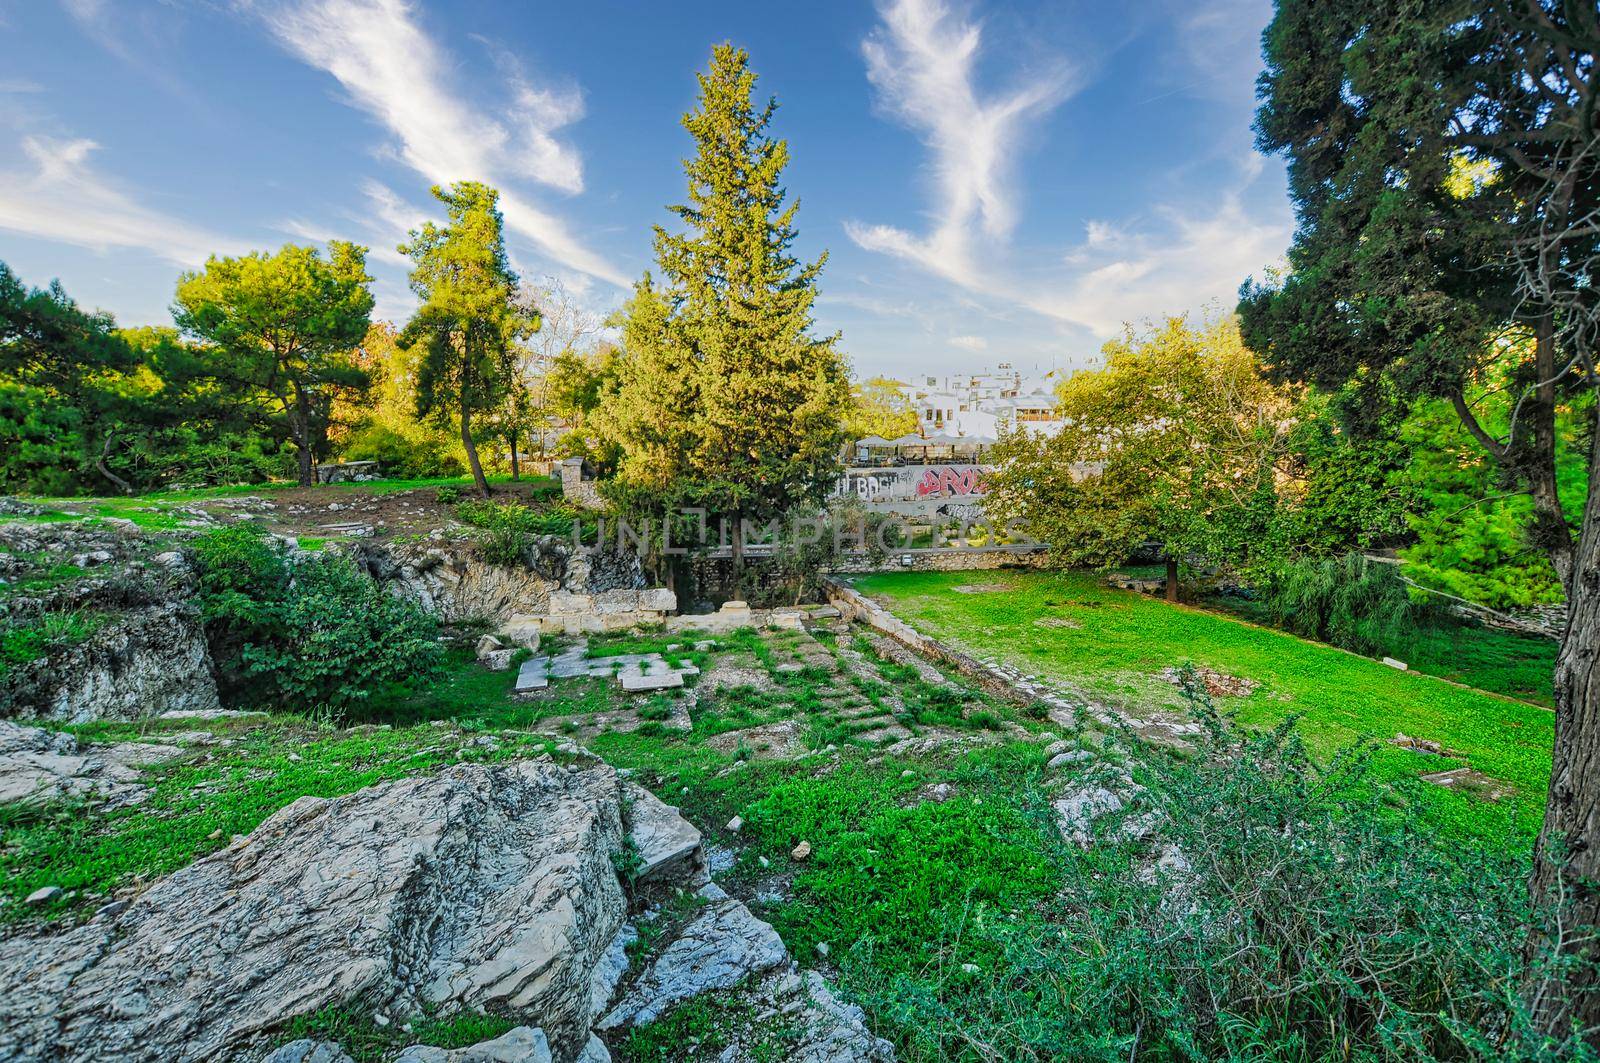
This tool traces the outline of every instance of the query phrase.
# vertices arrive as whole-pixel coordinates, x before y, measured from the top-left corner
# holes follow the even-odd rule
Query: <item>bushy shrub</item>
[[[257,526],[244,522],[205,533],[189,547],[201,585],[203,621],[221,692],[227,702],[268,705],[288,711],[343,710],[385,684],[426,675],[439,658],[436,621],[413,604],[390,596],[343,555],[320,555],[292,564],[286,550]]]
[[[271,684],[286,703],[339,713],[368,697],[373,690],[404,679],[425,677],[438,665],[441,655],[435,619],[412,603],[388,594],[342,555],[320,555],[296,564],[285,596],[273,611],[278,638],[245,646],[242,656],[251,675]]]
[[[436,501],[442,505],[454,505],[462,500],[463,490],[460,485],[447,484],[437,488],[435,496]]]
[[[536,537],[550,535],[569,535],[575,518],[569,509],[555,504],[533,510],[519,501],[499,502],[480,499],[470,499],[459,503],[455,510],[456,516],[463,522],[485,530],[478,540],[479,555],[491,564],[514,565],[526,563]]]
[[[1272,623],[1294,633],[1370,656],[1404,653],[1421,626],[1444,620],[1439,608],[1414,599],[1395,566],[1369,560],[1357,552],[1334,558],[1299,558],[1270,571],[1263,582],[1264,606]]]
[[[369,460],[378,461],[387,476],[412,479],[461,475],[466,470],[459,456],[452,452],[449,441],[419,431],[416,435],[407,435],[387,425],[374,423],[356,430],[341,456],[346,461]]]
[[[242,522],[209,531],[194,540],[187,549],[200,583],[202,620],[219,690],[225,701],[250,700],[256,689],[242,656],[246,645],[272,641],[279,636],[276,611],[288,587],[289,575],[285,547],[252,522]]]
[[[902,966],[893,937],[860,937],[843,958],[843,980],[906,1060],[1070,1059],[1517,1060],[1595,1059],[1578,1039],[1547,1043],[1533,1029],[1518,992],[1527,968],[1521,950],[1529,926],[1549,917],[1528,903],[1526,852],[1441,845],[1429,824],[1382,802],[1365,776],[1366,750],[1350,750],[1322,768],[1307,755],[1290,723],[1270,732],[1241,733],[1201,704],[1197,710],[1209,726],[1182,755],[1128,743],[1133,778],[1145,788],[1127,817],[1154,815],[1158,835],[1141,845],[1117,841],[1118,816],[1106,817],[1093,848],[1058,843],[1051,857],[1059,885],[1043,902],[1005,907],[972,903],[946,920],[936,953]],[[1013,783],[1047,834],[1054,831],[1035,777]]]

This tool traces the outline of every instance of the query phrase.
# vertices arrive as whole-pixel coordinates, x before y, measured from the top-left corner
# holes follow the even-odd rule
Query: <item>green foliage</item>
[[[811,836],[829,838],[797,880],[795,909],[812,915],[801,887],[832,872],[839,880],[833,908],[816,917],[851,923],[837,932],[853,944],[842,960],[843,980],[908,1061],[1038,1058],[1117,1061],[1129,1059],[1593,1059],[1576,1038],[1549,1044],[1534,1034],[1515,992],[1529,910],[1525,858],[1434,846],[1425,823],[1401,823],[1370,800],[1361,750],[1341,754],[1326,770],[1309,758],[1288,724],[1263,733],[1237,732],[1212,714],[1194,752],[1181,758],[1134,747],[1131,767],[1145,790],[1128,816],[1156,814],[1169,866],[1153,873],[1135,848],[1113,841],[1118,815],[1096,825],[1101,842],[1088,851],[1054,842],[1037,768],[998,755],[972,761],[967,778],[997,777],[981,790],[982,806],[961,798],[903,813],[907,819],[986,819],[993,825],[981,834],[949,840],[911,831],[919,845],[883,838],[884,854],[858,850],[853,874],[867,876],[867,894],[850,897],[845,863],[833,866],[832,846],[858,833],[807,823]],[[964,903],[929,906],[929,925],[875,903],[881,869],[920,884],[972,864],[977,887]],[[1035,862],[1005,886],[986,884],[982,873],[996,850],[1031,850]],[[874,809],[865,815],[863,845],[873,840]]]
[[[352,425],[342,439],[341,457],[345,460],[377,460],[386,475],[407,478],[457,477],[468,471],[462,443],[435,421],[417,418],[415,382],[425,352],[401,346],[399,334],[391,325],[379,321],[370,328],[357,354],[357,362],[372,382],[363,405],[352,407],[343,415]]]
[[[417,414],[443,424],[454,422],[479,492],[486,498],[490,492],[478,458],[471,422],[474,413],[496,409],[513,383],[516,343],[539,328],[539,315],[517,299],[517,280],[506,251],[497,191],[475,181],[460,181],[447,190],[436,185],[431,192],[446,208],[450,223],[442,227],[427,221],[400,250],[414,261],[410,284],[422,302],[399,339],[402,346],[415,347],[420,355],[415,380]]]
[[[571,534],[575,518],[573,511],[563,506],[554,505],[533,509],[520,502],[498,502],[468,499],[456,504],[455,515],[463,522],[484,529],[485,533],[478,538],[478,552],[489,563],[501,565],[522,565],[527,563],[537,538],[543,536]]]
[[[1271,534],[1278,505],[1273,470],[1286,445],[1284,430],[1293,403],[1294,393],[1263,381],[1256,360],[1241,343],[1236,321],[1225,317],[1195,329],[1183,318],[1175,318],[1105,345],[1105,369],[1075,374],[1060,386],[1056,411],[1066,426],[1052,436],[1039,436],[1020,430],[1005,434],[994,453],[985,508],[1000,520],[1023,520],[1030,536],[1050,544],[1057,557],[1068,564],[1116,567],[1147,542],[1158,541],[1172,558],[1238,563],[1275,550]]]
[[[99,618],[93,614],[80,611],[62,611],[48,610],[30,618],[10,617],[0,629],[0,681],[15,667],[43,658],[56,648],[83,641],[99,626]]]
[[[1335,558],[1302,558],[1272,569],[1263,585],[1266,613],[1274,625],[1307,637],[1369,656],[1403,656],[1421,627],[1441,619],[1424,601],[1414,600],[1395,565],[1374,562],[1355,552]]]
[[[1447,402],[1422,402],[1400,429],[1400,440],[1412,457],[1395,478],[1418,497],[1419,503],[1408,516],[1415,543],[1402,550],[1407,575],[1423,584],[1495,609],[1563,601],[1563,589],[1549,558],[1529,536],[1536,518],[1531,498],[1505,479],[1504,472],[1469,434]],[[1556,470],[1569,525],[1578,525],[1587,489],[1586,421],[1593,418],[1593,399],[1584,399],[1561,411],[1556,420]],[[1477,404],[1483,421],[1498,433],[1509,418],[1509,401],[1502,395],[1486,393]]]
[[[917,413],[900,382],[884,377],[873,377],[851,388],[851,404],[844,426],[850,442],[873,435],[889,439],[916,432],[919,427]]]
[[[292,565],[284,549],[254,524],[243,522],[206,533],[191,544],[202,591],[202,614],[220,686],[226,698],[298,711],[323,711],[342,714],[380,688],[404,679],[425,678],[440,659],[436,622],[414,604],[388,594],[344,556],[320,553]]]
[[[467,1011],[444,1017],[427,1012],[416,1016],[393,1015],[391,1023],[379,1027],[373,1019],[374,1007],[335,1005],[291,1020],[282,1038],[285,1043],[305,1038],[336,1042],[355,1063],[382,1063],[404,1047],[421,1044],[446,1049],[464,1048],[502,1036],[517,1025],[509,1019]]]
[[[260,393],[272,400],[262,417],[282,412],[299,453],[299,482],[311,486],[313,460],[325,449],[333,403],[341,389],[364,389],[369,381],[350,355],[368,332],[373,301],[365,259],[366,249],[344,241],[330,241],[326,260],[317,249],[287,244],[277,253],[258,252],[237,258],[212,256],[203,270],[181,275],[173,307],[174,319],[181,330],[216,349],[215,367],[235,393]]]
[[[679,506],[697,506],[738,526],[741,517],[762,523],[799,505],[821,503],[836,476],[849,385],[835,338],[811,335],[817,281],[824,259],[806,265],[793,256],[795,202],[786,205],[781,173],[789,160],[788,145],[768,135],[776,104],[753,102],[756,77],[743,50],[719,44],[700,82],[698,106],[682,119],[697,149],[686,162],[688,202],[671,208],[687,229],[680,234],[658,229],[654,246],[664,285],[646,275],[619,316],[623,345],[615,389],[590,421],[601,446],[618,454],[615,474],[601,489],[623,511],[655,516]]]
[[[442,653],[437,641],[437,621],[415,604],[387,593],[345,556],[322,554],[296,564],[288,590],[272,614],[276,638],[246,645],[241,653],[250,677],[269,683],[280,703],[341,715],[388,683],[426,679],[438,665]]]

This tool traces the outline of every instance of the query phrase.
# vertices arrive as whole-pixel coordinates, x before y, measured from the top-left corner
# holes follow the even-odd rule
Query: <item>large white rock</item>
[[[171,1062],[232,1058],[246,1043],[300,1015],[359,998],[393,1013],[464,1008],[511,1014],[544,1030],[561,1059],[575,1055],[589,1036],[591,973],[624,921],[626,903],[612,863],[623,838],[619,778],[604,764],[572,771],[545,760],[493,765],[459,765],[436,776],[388,782],[336,800],[304,798],[270,816],[253,834],[157,883],[121,913],[54,936],[16,936],[0,943],[0,1060]]]
[[[180,756],[183,751],[175,746],[142,743],[84,744],[70,734],[23,726],[0,719],[0,806],[19,801],[41,802],[66,798],[102,799],[114,805],[138,802],[148,794],[140,768]]]
[[[681,885],[699,884],[694,880],[705,877],[701,832],[683,818],[676,807],[666,805],[648,790],[632,782],[626,782],[625,827],[641,861],[636,881],[641,883],[656,882],[671,882]]]
[[[771,971],[788,963],[788,952],[774,929],[734,899],[709,904],[631,985],[622,1000],[596,1025],[601,1030],[651,1023],[678,1004],[706,992],[734,987],[751,975]]]
[[[180,602],[137,609],[117,616],[82,642],[16,668],[0,690],[0,716],[32,716],[77,724],[97,719],[138,720],[175,710],[213,710],[220,707],[209,654],[195,612]]]

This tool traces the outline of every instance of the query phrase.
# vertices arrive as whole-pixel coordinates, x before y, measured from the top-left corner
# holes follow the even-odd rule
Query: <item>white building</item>
[[[995,439],[1001,430],[1021,425],[1031,431],[1049,434],[1059,429],[1062,423],[1055,417],[1055,387],[1063,377],[1055,371],[1039,377],[1026,377],[1007,363],[977,373],[916,377],[907,389],[917,414],[922,435],[937,433],[973,438]]]

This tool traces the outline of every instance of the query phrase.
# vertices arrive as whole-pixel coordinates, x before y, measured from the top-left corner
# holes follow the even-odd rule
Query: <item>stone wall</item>
[[[867,625],[929,659],[952,669],[988,692],[1024,707],[1041,698],[1040,691],[1019,683],[1010,671],[994,663],[983,661],[920,632],[844,582],[827,577],[823,583],[829,602],[846,619]]]
[[[595,481],[585,476],[583,458],[567,458],[558,463],[563,496],[568,501],[583,508],[597,510],[606,508]]]

